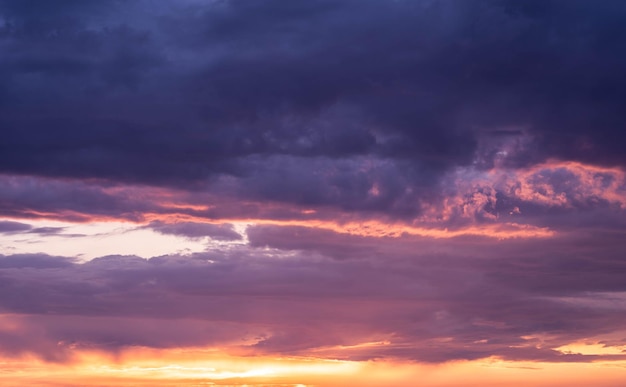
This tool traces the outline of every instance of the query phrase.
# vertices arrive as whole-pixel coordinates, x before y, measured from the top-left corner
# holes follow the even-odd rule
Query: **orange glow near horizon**
[[[205,386],[286,386],[297,387],[390,386],[407,387],[417,385],[427,387],[478,386],[613,386],[626,379],[626,361],[606,361],[590,363],[552,363],[525,361],[507,361],[495,358],[489,358],[473,361],[461,361],[438,364],[423,364],[390,360],[366,361],[345,361],[314,358],[240,357],[225,354],[216,349],[175,349],[161,350],[142,348],[130,348],[115,356],[94,352],[79,352],[70,364],[47,363],[32,357],[17,359],[0,359],[3,369],[0,378],[1,385],[58,386]]]

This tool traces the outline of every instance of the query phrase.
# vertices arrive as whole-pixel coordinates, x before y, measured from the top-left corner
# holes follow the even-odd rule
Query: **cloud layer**
[[[504,1],[444,2],[319,1],[295,5],[268,0],[255,4],[237,1],[151,5],[147,2],[61,2],[53,10],[42,1],[2,3],[2,110],[3,146],[0,167],[3,173],[101,179],[181,187],[205,186],[218,176],[229,176],[244,185],[235,193],[243,198],[258,198],[310,205],[330,205],[351,209],[371,209],[411,215],[420,212],[410,202],[437,194],[436,184],[447,170],[457,167],[493,168],[494,158],[509,152],[502,162],[509,166],[526,166],[552,158],[605,165],[623,165],[621,70],[625,60],[619,45],[625,32],[619,16],[625,12],[619,0],[591,6],[585,2],[527,2],[522,5]],[[376,201],[367,196],[375,181],[379,195]]]
[[[248,230],[249,246],[216,248],[189,256],[164,256],[147,259],[130,256],[108,256],[77,264],[68,258],[39,255],[14,255],[0,258],[3,289],[0,303],[5,319],[2,346],[7,353],[36,353],[57,361],[65,359],[77,348],[118,351],[128,346],[145,346],[154,348],[212,346],[236,353],[306,356],[310,354],[345,359],[397,358],[433,362],[496,356],[511,360],[557,361],[583,361],[605,358],[620,359],[619,355],[579,355],[560,352],[556,348],[592,338],[611,346],[620,343],[624,314],[623,257],[619,249],[621,237],[602,234],[603,247],[596,246],[600,236],[552,239],[530,245],[519,239],[493,244],[489,239],[441,241],[412,237],[382,239],[350,236],[301,228],[257,226]],[[374,341],[381,345],[359,347]]]
[[[0,352],[5,359],[34,357],[64,365],[90,350],[116,355],[135,348],[162,349],[206,348],[230,355],[428,363],[488,359],[522,362],[624,361],[626,192],[625,107],[626,7],[622,1],[437,1],[313,0],[304,2],[219,0],[167,2],[0,0],[0,241]],[[89,254],[60,252],[80,245],[89,247]],[[76,231],[105,223],[111,226],[89,232]]]

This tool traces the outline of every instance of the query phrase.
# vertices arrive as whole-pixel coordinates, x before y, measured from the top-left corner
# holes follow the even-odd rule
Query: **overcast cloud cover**
[[[94,348],[115,353],[133,345],[154,348],[216,347],[250,355],[286,355],[358,360],[397,359],[431,363],[494,357],[510,360],[581,362],[621,358],[625,355],[567,353],[557,348],[585,340],[615,349],[626,346],[626,211],[626,77],[626,2],[619,0],[588,1],[576,0],[414,0],[200,1],[0,0],[0,237],[41,237],[31,254],[3,254],[0,265],[0,353],[11,358],[30,353],[52,362],[69,362],[75,350]],[[206,244],[206,252],[155,256],[105,256],[88,261],[48,253],[44,242],[64,235],[64,226],[38,227],[31,222],[44,219],[83,225],[98,221],[127,221],[126,233],[144,230]],[[384,344],[344,349],[367,341]],[[65,243],[87,236],[74,233]]]

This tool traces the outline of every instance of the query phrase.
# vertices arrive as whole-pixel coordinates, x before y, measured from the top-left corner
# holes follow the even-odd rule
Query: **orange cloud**
[[[333,212],[323,208],[309,208],[301,209],[289,204],[233,201],[227,198],[204,195],[200,197],[184,191],[146,186],[120,186],[93,188],[124,203],[141,204],[138,208],[119,203],[120,210],[94,214],[81,212],[75,209],[62,209],[51,211],[24,209],[10,218],[60,219],[72,222],[123,221],[139,224],[157,220],[165,222],[231,223],[310,227],[333,231],[338,233],[368,237],[398,237],[404,235],[441,239],[463,236],[476,236],[500,239],[515,238],[539,238],[555,236],[555,230],[513,220],[510,216],[524,215],[519,206],[498,210],[499,194],[522,203],[530,203],[542,206],[569,208],[580,202],[590,205],[601,202],[626,209],[626,174],[619,168],[602,167],[579,163],[552,160],[526,169],[513,169],[500,167],[484,172],[473,169],[458,169],[448,177],[452,188],[437,201],[423,206],[423,215],[410,221],[378,218],[374,215]]]

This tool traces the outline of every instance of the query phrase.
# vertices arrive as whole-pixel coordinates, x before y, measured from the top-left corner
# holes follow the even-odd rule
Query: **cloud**
[[[623,2],[477,0],[470,2],[361,0],[165,2],[39,1],[0,1],[0,215],[0,234],[63,237],[63,228],[31,226],[25,219],[53,219],[69,222],[126,221],[136,230],[186,237],[185,244],[204,238],[241,243],[216,243],[200,254],[144,257],[113,255],[79,263],[68,258],[43,254],[0,256],[0,348],[9,355],[31,353],[52,361],[67,361],[76,347],[114,352],[132,345],[162,348],[209,346],[240,353],[358,360],[384,358],[429,362],[496,357],[513,360],[588,361],[622,357],[565,353],[557,349],[587,338],[623,343],[624,206],[626,202],[623,114],[626,29]],[[233,225],[249,225],[244,239]]]
[[[421,212],[419,204],[412,209],[407,203],[436,195],[440,178],[454,167],[490,167],[491,161],[475,164],[476,159],[499,151],[480,148],[488,139],[526,136],[529,145],[506,162],[513,166],[527,166],[553,158],[603,165],[624,165],[621,124],[620,64],[626,60],[616,44],[626,32],[618,18],[623,11],[619,2],[608,1],[594,8],[581,1],[522,6],[491,0],[468,3],[347,1],[339,3],[322,0],[292,5],[267,0],[253,5],[238,1],[154,5],[144,1],[131,5],[114,2],[67,2],[52,11],[44,2],[2,2],[3,91],[2,104],[3,147],[0,166],[4,173],[99,179],[189,188],[205,187],[215,178],[229,176],[239,182],[241,198],[276,196],[276,200],[337,206],[344,209],[382,209],[411,215]],[[379,183],[380,196],[376,200],[366,197],[371,188],[359,174],[333,186],[333,192],[295,191],[301,181],[330,183],[315,174],[343,169],[350,176],[351,165],[372,159],[388,179]],[[272,170],[286,168],[285,179],[273,179]],[[273,189],[260,184],[272,180]]]
[[[43,235],[55,235],[60,233],[66,228],[62,227],[37,227],[39,228],[34,228],[28,232]],[[75,235],[70,235],[73,236]]]
[[[0,221],[0,233],[7,233],[22,232],[30,230],[33,227],[28,224],[18,222],[10,221]]]
[[[395,358],[424,362],[441,362],[494,356],[512,360],[581,361],[610,357],[565,355],[554,349],[590,337],[613,336],[619,341],[623,310],[614,300],[625,292],[621,275],[620,237],[606,233],[602,249],[594,244],[598,236],[573,236],[535,242],[512,240],[495,244],[476,238],[458,238],[443,242],[424,238],[377,239],[282,227],[250,229],[249,238],[253,247],[232,246],[186,256],[164,256],[147,259],[130,256],[107,256],[84,263],[43,255],[7,256],[0,259],[2,286],[0,308],[21,330],[1,344],[6,352],[38,354],[49,359],[63,359],[72,354],[72,348],[91,348],[115,352],[134,345],[158,348],[213,346],[238,353],[326,357],[359,360],[378,358]],[[30,335],[43,335],[40,341],[31,342],[17,338]],[[381,345],[357,346],[367,342],[385,342]]]
[[[190,238],[197,238],[210,237],[210,239],[227,241],[240,240],[242,239],[241,235],[236,232],[231,224],[215,224],[201,223],[185,222],[168,224],[158,221],[153,221],[146,226],[146,227],[162,234],[166,234],[184,236]]]
[[[397,175],[390,164],[364,158],[333,163],[329,160],[319,161],[317,170],[310,176],[299,165],[276,158],[272,167],[238,180],[223,178],[215,180],[210,191],[203,190],[189,191],[138,185],[115,184],[97,181],[17,176],[0,176],[0,213],[9,218],[47,218],[73,222],[106,221],[130,221],[162,233],[196,238],[213,235],[219,239],[238,238],[226,225],[236,222],[316,228],[359,235],[399,236],[403,234],[448,238],[464,235],[479,235],[497,238],[524,237],[548,237],[560,232],[570,232],[582,227],[588,229],[622,228],[626,189],[623,170],[569,162],[551,161],[528,168],[496,167],[483,171],[470,168],[457,168],[443,176],[435,191],[425,187],[405,188],[411,180],[406,176]],[[252,188],[256,193],[246,192]]]
[[[18,254],[20,255],[0,256],[0,267],[3,269],[8,269],[31,268],[38,269],[59,268],[69,267],[73,261],[71,258],[59,257],[37,254]]]

